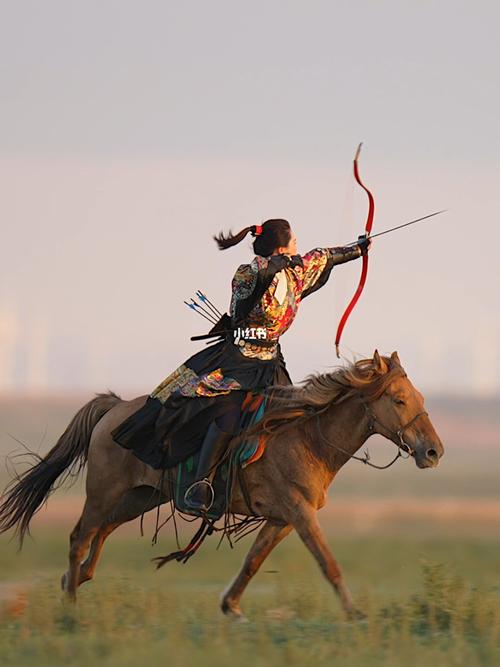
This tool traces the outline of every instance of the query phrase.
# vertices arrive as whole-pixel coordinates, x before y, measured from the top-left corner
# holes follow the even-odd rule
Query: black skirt
[[[219,368],[222,376],[237,381],[238,389],[216,395],[185,396],[178,391],[172,392],[164,402],[150,395],[143,407],[129,417],[112,432],[113,439],[124,448],[132,450],[139,459],[156,469],[165,469],[176,465],[198,451],[210,423],[228,411],[240,407],[248,392],[259,393],[275,385],[288,385],[292,384],[278,343],[278,355],[269,361],[244,356],[232,342],[225,340],[205,347],[182,364],[200,377]]]

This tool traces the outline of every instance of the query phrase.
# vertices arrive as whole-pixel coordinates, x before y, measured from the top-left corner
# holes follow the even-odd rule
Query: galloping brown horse
[[[239,602],[246,587],[272,549],[294,529],[314,556],[326,577],[339,595],[344,610],[351,616],[355,610],[338,564],[331,553],[317,519],[317,511],[325,504],[328,488],[336,474],[372,434],[379,433],[412,456],[419,468],[436,467],[444,449],[423,406],[423,397],[413,386],[402,368],[396,352],[389,358],[375,353],[373,359],[362,360],[331,373],[310,376],[302,386],[283,389],[253,432],[268,432],[267,448],[262,458],[241,472],[246,493],[236,479],[230,502],[230,510],[238,515],[260,515],[265,521],[238,574],[222,596],[222,612],[233,617],[242,617]],[[105,540],[117,527],[170,500],[170,486],[162,483],[161,473],[144,464],[114,442],[110,434],[114,428],[143,404],[145,396],[127,402],[112,394],[98,396],[81,408],[55,446],[44,458],[20,476],[6,493],[0,506],[0,532],[16,527],[22,541],[33,515],[40,507],[61,475],[77,471],[87,464],[87,496],[82,514],[71,534],[68,572],[62,578],[63,588],[73,600],[78,586],[92,578]]]

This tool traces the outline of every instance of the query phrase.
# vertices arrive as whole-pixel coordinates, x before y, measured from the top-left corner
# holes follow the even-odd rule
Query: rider
[[[242,410],[242,404],[247,392],[255,392],[273,385],[292,384],[280,349],[279,338],[291,326],[301,301],[326,283],[334,266],[358,258],[370,248],[370,240],[360,240],[358,244],[342,247],[316,248],[302,256],[297,254],[296,239],[287,220],[271,219],[258,226],[246,227],[235,235],[221,233],[213,238],[221,250],[234,246],[250,233],[254,236],[253,249],[256,255],[251,263],[240,265],[232,279],[232,293],[229,315],[224,315],[209,333],[219,337],[218,341],[192,356],[167,377],[149,396],[144,406],[123,422],[112,434],[116,442],[133,451],[136,456],[151,466],[164,469],[175,465],[201,449],[195,483],[185,501],[195,511],[207,511],[210,502],[212,471],[236,433]]]

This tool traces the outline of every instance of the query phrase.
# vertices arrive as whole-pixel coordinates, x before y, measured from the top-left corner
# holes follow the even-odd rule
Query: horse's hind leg
[[[80,574],[82,562],[92,541],[106,522],[107,517],[126,490],[123,484],[115,484],[99,485],[90,492],[87,487],[87,497],[82,514],[70,536],[69,569],[63,576],[61,582],[62,588],[72,600],[76,600],[76,591],[81,579]]]
[[[100,528],[92,540],[88,556],[86,560],[81,565],[78,586],[92,579],[106,539],[121,523],[115,523],[113,524],[108,524]]]
[[[135,519],[145,513],[167,500],[166,496],[160,496],[157,491],[153,487],[145,486],[141,486],[128,490],[122,497],[116,506],[109,515],[93,538],[87,559],[81,565],[78,586],[92,579],[105,541],[110,534],[122,524]]]
[[[281,541],[293,530],[291,525],[276,524],[268,520],[261,529],[245,560],[242,568],[234,580],[223,594],[221,601],[221,608],[224,614],[237,618],[242,619],[243,617],[239,604],[242,595],[252,577],[254,576],[265,559],[276,545]]]
[[[76,600],[76,590],[79,583],[81,562],[83,557],[87,551],[91,541],[98,531],[102,521],[102,515],[98,508],[93,508],[87,499],[84,508],[83,513],[72,532],[70,536],[69,569],[67,573],[63,576],[61,583],[63,589],[71,599]]]

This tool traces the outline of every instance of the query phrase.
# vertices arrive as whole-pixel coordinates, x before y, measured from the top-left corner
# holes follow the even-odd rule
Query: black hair
[[[271,219],[264,222],[261,226],[261,233],[256,233],[259,231],[256,225],[250,226],[243,229],[238,233],[234,235],[230,232],[226,235],[221,232],[217,235],[213,237],[221,251],[233,246],[241,242],[250,232],[255,238],[253,245],[253,249],[256,255],[266,257],[272,255],[275,250],[280,247],[286,247],[290,243],[291,237],[291,228],[289,222],[284,219]]]

